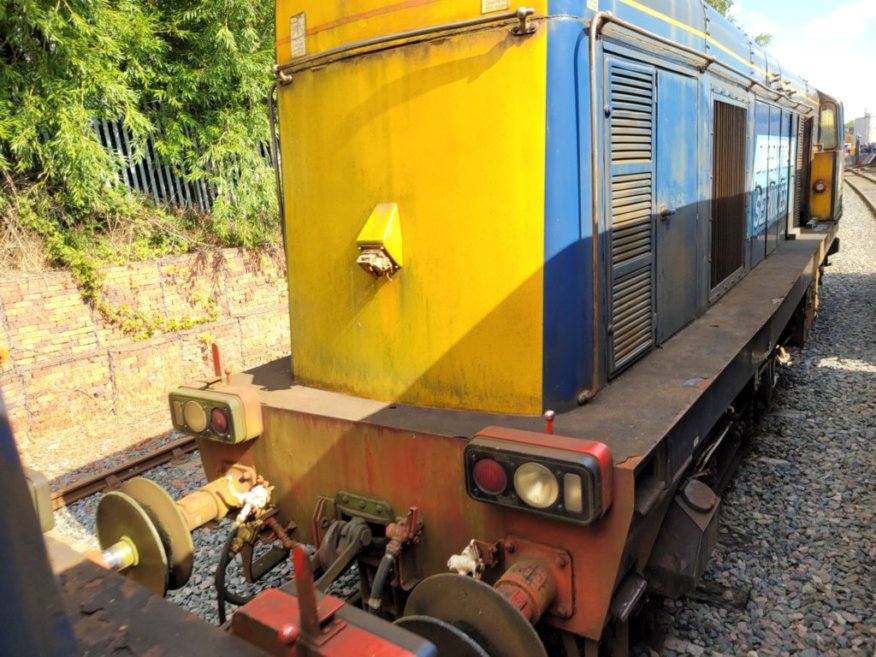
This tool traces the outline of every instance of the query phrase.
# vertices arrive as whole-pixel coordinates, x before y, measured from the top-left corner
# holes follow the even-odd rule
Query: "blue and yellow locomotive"
[[[717,509],[747,426],[773,386],[776,355],[788,340],[802,341],[816,311],[819,269],[835,248],[841,205],[841,104],[782,67],[744,34],[699,0],[542,0],[522,6],[503,0],[280,0],[277,4],[276,99],[292,337],[291,358],[222,380],[190,384],[170,394],[174,426],[197,437],[219,514],[242,505],[235,546],[266,533],[320,547],[312,561],[322,590],[350,563],[358,562],[363,602],[384,621],[346,622],[385,641],[378,654],[467,654],[493,657],[546,655],[542,637],[551,630],[571,654],[595,655],[600,645],[623,652],[629,618],[648,591],[681,596],[695,584],[715,539]],[[269,609],[298,609],[295,592],[287,591],[242,606],[233,619],[233,631],[280,655],[297,641]],[[184,499],[182,519],[157,513],[169,575],[156,588],[183,585],[191,566],[182,535],[206,517]],[[341,629],[319,644],[311,620],[299,645],[315,654],[347,654]],[[138,566],[116,548],[121,535],[102,537],[110,559],[135,574]],[[389,620],[431,642],[411,643],[379,628]]]

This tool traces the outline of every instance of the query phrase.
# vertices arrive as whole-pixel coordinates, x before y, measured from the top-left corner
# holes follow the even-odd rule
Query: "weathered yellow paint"
[[[283,63],[291,59],[291,45],[290,32],[291,18],[304,11],[306,21],[306,54],[310,55],[354,42],[406,31],[477,18],[481,16],[482,0],[398,0],[388,2],[384,0],[306,0],[288,1],[278,0],[276,28],[277,63]],[[538,0],[534,2],[510,2],[509,11],[523,6],[535,8],[537,16],[546,14],[548,0]]]
[[[546,29],[524,38],[511,36],[507,25],[384,50],[296,73],[292,84],[280,88],[279,106],[287,222],[293,371],[298,382],[369,398],[433,406],[529,414],[541,413],[546,69]],[[404,270],[390,281],[368,277],[356,265],[358,233],[378,202],[395,201],[404,223]],[[322,30],[333,36],[319,47],[479,14],[480,3],[441,2],[405,9]],[[343,16],[343,2],[308,3],[308,26]],[[278,25],[299,10],[280,4]],[[385,3],[361,2],[361,12]]]
[[[832,197],[834,152],[821,152],[815,154],[812,161],[811,178],[812,188],[817,180],[825,180],[827,187],[823,193],[816,193],[810,187],[810,215],[814,218],[821,220],[831,219],[832,210]]]
[[[397,203],[379,203],[372,212],[362,230],[357,237],[357,244],[360,248],[375,247],[381,247],[385,252],[399,267],[403,266],[403,248],[401,224]]]

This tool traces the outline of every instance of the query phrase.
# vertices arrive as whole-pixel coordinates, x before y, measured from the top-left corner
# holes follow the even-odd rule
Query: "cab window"
[[[832,103],[824,103],[820,109],[819,126],[819,140],[823,150],[833,150],[838,147],[836,106]]]

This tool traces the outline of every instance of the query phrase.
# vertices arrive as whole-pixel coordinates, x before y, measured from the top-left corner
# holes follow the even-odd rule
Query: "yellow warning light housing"
[[[357,245],[360,252],[356,261],[359,266],[376,278],[386,277],[390,278],[401,268],[403,255],[402,244],[402,235],[397,203],[382,202],[377,204],[357,237]]]
[[[257,392],[253,389],[226,385],[210,389],[184,386],[176,389],[169,394],[171,417],[174,428],[185,433],[224,443],[234,444],[253,439],[262,433],[263,427],[261,408]]]

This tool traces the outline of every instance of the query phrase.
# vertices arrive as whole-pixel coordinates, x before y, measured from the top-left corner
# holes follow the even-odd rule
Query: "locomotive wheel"
[[[135,500],[149,516],[162,540],[169,563],[168,582],[168,589],[180,589],[190,578],[193,567],[194,548],[191,534],[179,508],[167,492],[153,481],[140,477],[136,477],[124,483],[120,490]]]
[[[135,546],[138,558],[137,564],[123,571],[125,575],[161,597],[166,593],[168,565],[165,549],[152,521],[140,505],[131,497],[121,492],[114,491],[104,495],[99,502],[96,514],[96,522],[99,545],[104,551],[123,539],[127,539]]]
[[[428,616],[405,616],[395,621],[395,624],[433,643],[439,650],[440,655],[452,655],[456,657],[491,657],[485,650],[461,630],[454,626],[437,618]]]
[[[488,584],[462,575],[444,573],[431,576],[424,580],[413,590],[405,606],[404,615],[431,617],[451,626],[473,641],[490,657],[546,657],[546,651],[534,628],[504,596]],[[453,654],[458,635],[435,623],[427,626],[428,630],[433,632],[432,636],[422,635],[435,643],[440,654]]]

